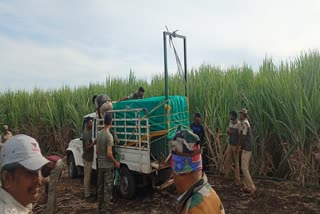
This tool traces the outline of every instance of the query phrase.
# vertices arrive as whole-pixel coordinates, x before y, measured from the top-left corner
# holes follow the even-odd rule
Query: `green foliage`
[[[319,132],[320,128],[320,56],[318,51],[304,53],[291,62],[283,62],[276,66],[270,58],[264,60],[258,71],[254,71],[245,64],[241,67],[233,67],[226,69],[209,65],[203,65],[196,69],[192,69],[188,74],[188,95],[191,115],[196,112],[207,113],[204,118],[208,126],[215,132],[225,132],[228,122],[228,111],[233,110],[239,110],[244,107],[248,108],[255,141],[253,148],[255,173],[265,175],[270,173],[280,176],[290,175],[298,179],[306,179],[300,176],[319,177],[319,165],[315,164],[313,153],[320,152]],[[36,89],[32,92],[20,91],[6,91],[0,95],[0,123],[9,125],[15,133],[25,133],[30,134],[41,140],[46,151],[63,151],[71,138],[78,136],[83,115],[95,110],[92,101],[92,95],[104,93],[109,95],[113,100],[117,100],[137,90],[140,85],[146,89],[145,97],[164,95],[164,76],[161,74],[154,76],[150,82],[138,80],[131,70],[127,79],[114,79],[107,76],[105,84],[98,83],[76,88],[65,87],[54,90],[44,90]],[[169,78],[169,93],[183,95],[184,91],[184,83],[177,73]]]

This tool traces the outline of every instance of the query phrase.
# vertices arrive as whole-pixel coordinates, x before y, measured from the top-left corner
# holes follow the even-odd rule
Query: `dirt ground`
[[[242,193],[239,190],[232,182],[225,182],[221,176],[215,176],[208,174],[209,181],[219,195],[225,208],[226,213],[307,213],[320,213],[320,188],[301,188],[298,184],[291,182],[279,182],[267,180],[263,180],[255,179],[254,181],[258,190],[253,196],[249,196]],[[142,189],[138,189],[135,199],[129,200],[119,199],[116,203],[111,206],[112,213],[137,214],[158,214],[162,213],[171,214],[175,213],[175,204],[177,196],[173,187],[163,191],[156,191],[149,188]],[[58,214],[97,213],[97,203],[88,203],[84,200],[82,178],[72,179],[69,178],[66,170],[64,170],[61,180],[57,188],[57,192]],[[44,200],[35,206],[34,213],[44,213]]]

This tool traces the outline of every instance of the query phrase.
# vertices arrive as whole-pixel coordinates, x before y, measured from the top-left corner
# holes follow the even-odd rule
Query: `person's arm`
[[[248,130],[248,125],[245,123],[244,123],[241,128],[240,134],[239,138],[240,144],[243,150],[245,147],[246,141],[246,137]]]
[[[115,145],[116,143],[117,145],[120,141],[118,137],[117,138],[117,133],[114,131],[111,132],[111,133],[113,137]]]
[[[44,178],[48,177],[49,176],[52,169],[54,169],[56,164],[52,162],[50,162],[48,163],[41,168],[41,173]]]
[[[112,146],[107,146],[107,156],[109,160],[111,160],[116,168],[120,168],[120,164],[113,156],[112,150]]]
[[[203,124],[201,130],[201,135],[200,140],[202,144],[204,143],[205,139],[205,132]]]
[[[86,149],[88,150],[92,148],[93,148],[96,143],[96,141],[92,141],[92,139],[90,139],[88,144],[85,144]]]
[[[119,100],[118,101],[118,102],[127,100],[132,99],[134,98],[134,94],[131,94],[131,95],[124,97]]]
[[[230,129],[231,123],[231,121],[230,121],[227,128],[227,133],[228,135],[232,135],[233,134],[231,128]]]
[[[127,95],[126,97],[124,97],[118,100],[118,102],[128,100],[129,99]]]
[[[85,149],[88,150],[92,148],[95,144],[96,143],[92,142],[92,139],[90,135],[86,132],[84,132],[83,141]]]

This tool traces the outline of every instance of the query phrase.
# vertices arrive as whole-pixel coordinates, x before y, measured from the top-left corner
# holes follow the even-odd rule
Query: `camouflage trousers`
[[[112,198],[113,182],[113,168],[99,168],[98,171],[98,207],[99,211],[106,210]]]

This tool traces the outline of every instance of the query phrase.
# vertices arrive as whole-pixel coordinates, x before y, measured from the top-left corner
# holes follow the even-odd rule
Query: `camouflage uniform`
[[[175,182],[177,187],[186,180],[176,179],[180,176],[186,176],[182,179],[189,179],[192,177],[188,177],[193,173],[198,173],[194,175],[201,176],[202,164],[202,158],[200,152],[199,145],[195,142],[199,142],[199,137],[190,130],[179,130],[176,134],[171,142],[172,146],[172,150],[171,165],[174,175]],[[183,189],[188,189],[178,198],[177,209],[177,213],[180,214],[200,214],[216,214],[225,213],[221,202],[218,196],[209,183],[205,174],[202,174],[202,177],[197,177],[197,180],[195,184],[191,186],[189,185],[184,187]]]
[[[197,213],[206,214],[225,214],[224,209],[222,204],[217,194],[208,182],[208,180],[205,174],[203,174],[202,178],[191,188],[181,196],[178,198],[177,209],[177,214],[199,214]]]
[[[107,154],[107,147],[110,146],[114,146],[113,138],[110,132],[103,129],[98,133],[97,140],[97,152],[98,174],[98,206],[99,212],[106,213],[108,213],[107,210],[108,205],[112,198],[113,178],[113,172],[112,174],[113,167],[113,163],[108,159]]]
[[[110,202],[112,198],[113,182],[113,168],[99,168],[98,171],[98,205],[99,211],[102,210],[106,210],[107,206],[108,208],[108,203]]]

